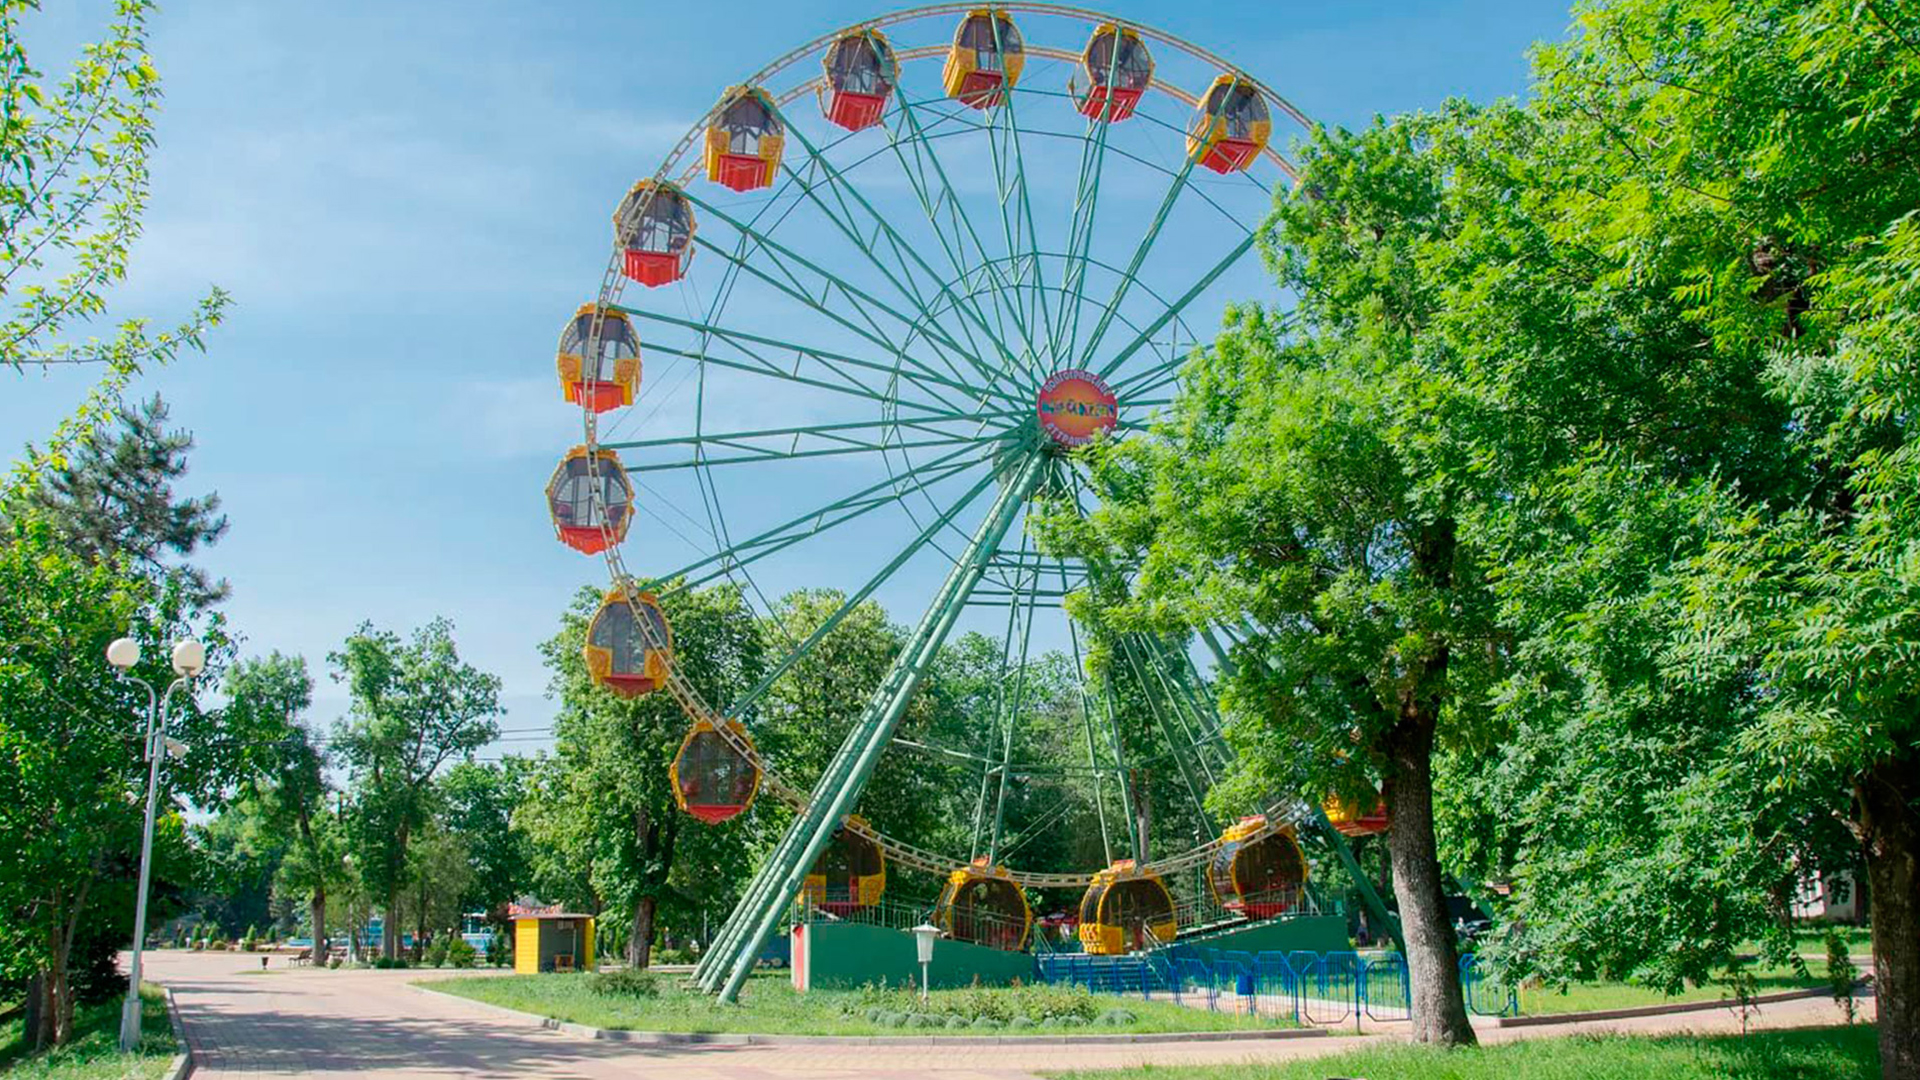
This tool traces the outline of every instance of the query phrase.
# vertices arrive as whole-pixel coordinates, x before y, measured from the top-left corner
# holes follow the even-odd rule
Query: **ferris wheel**
[[[1128,783],[1128,739],[1093,692],[1080,695],[1088,770],[1121,802],[1112,824],[1099,801],[1104,867],[1027,869],[1005,865],[1001,820],[1009,779],[1021,774],[1010,734],[982,758],[974,850],[966,857],[915,848],[855,814],[862,792],[935,657],[958,627],[990,628],[1014,674],[1048,640],[1081,661],[1082,638],[1061,601],[1108,569],[1041,553],[1023,525],[1037,498],[1090,510],[1101,498],[1074,450],[1138,431],[1176,393],[1182,363],[1211,336],[1213,313],[1264,285],[1254,250],[1259,222],[1296,177],[1276,134],[1305,132],[1307,117],[1252,74],[1172,34],[1077,7],[1037,4],[919,6],[819,36],[723,90],[710,112],[617,203],[611,256],[597,296],[574,312],[561,336],[557,371],[565,399],[581,407],[585,438],[565,455],[547,490],[559,539],[607,562],[612,583],[589,628],[585,660],[594,679],[615,694],[671,693],[690,721],[672,776],[683,809],[707,822],[726,821],[767,795],[793,806],[796,818],[703,958],[697,981],[730,997],[795,896],[855,908],[876,900],[892,864],[944,879],[936,920],[952,936],[1022,948],[1031,924],[1023,887],[1086,887],[1080,931],[1089,951],[1117,951],[1179,932],[1163,875],[1193,869],[1227,908],[1256,919],[1297,905],[1308,869],[1294,834],[1321,810],[1285,803],[1154,859]],[[879,596],[924,612],[811,791],[785,781],[744,722],[760,697],[862,603]],[[735,701],[705,701],[679,669],[661,594],[728,581],[755,597],[765,576],[835,578],[845,602]],[[1151,700],[1153,721],[1195,806],[1226,763],[1213,703],[1185,645],[1132,634],[1113,653]],[[1009,730],[1025,681],[1012,675],[982,729]],[[1329,806],[1347,835],[1385,827],[1371,808]]]

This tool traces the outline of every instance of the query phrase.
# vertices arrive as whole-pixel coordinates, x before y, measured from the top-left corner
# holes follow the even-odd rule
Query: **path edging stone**
[[[1015,1036],[928,1035],[868,1036],[800,1035],[780,1034],[655,1032],[600,1028],[513,1009],[472,998],[431,989],[429,983],[410,982],[405,985],[414,991],[454,999],[545,1028],[584,1038],[651,1046],[806,1046],[810,1045],[939,1046],[999,1045],[1098,1045],[1246,1041],[1324,1037],[1330,1033],[1323,1028],[1167,1033],[1133,1033]]]
[[[184,1023],[180,1016],[174,992],[171,988],[163,986],[169,1021],[179,1051],[172,1060],[167,1073],[167,1080],[187,1080],[193,1071],[194,1065],[191,1045],[188,1039]]]
[[[1502,1028],[1528,1027],[1698,1012],[1738,1007],[1735,999],[1723,999],[1684,1002],[1556,1014],[1539,1014],[1496,1018],[1494,1026]],[[1748,999],[1751,1006],[1829,996],[1832,991],[1822,988],[1810,988],[1805,990],[1783,991],[1753,996]]]

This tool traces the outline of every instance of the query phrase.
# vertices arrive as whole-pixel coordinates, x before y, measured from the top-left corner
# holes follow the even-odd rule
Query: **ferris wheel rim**
[[[1087,8],[1047,3],[991,4],[992,10],[1080,19],[1098,25],[1111,24],[1172,47],[1205,64],[1253,85],[1270,104],[1304,127],[1312,127],[1307,117],[1263,82],[1210,51],[1158,28]],[[982,5],[975,3],[944,3],[919,6],[841,27],[784,54],[738,85],[758,86],[825,49],[844,35],[944,15],[969,13]],[[923,861],[936,872],[965,863],[926,852],[867,827],[854,830],[869,834],[884,850],[912,866]],[[725,98],[697,120],[666,157],[652,178],[656,183],[672,181],[675,170],[725,103]],[[760,770],[764,788],[788,801],[804,806],[807,798],[782,781],[762,755],[750,746],[735,747]],[[626,570],[618,543],[608,543],[602,552],[615,587],[633,604],[636,579]],[[624,285],[617,244],[601,286],[599,303],[602,310],[617,310]],[[1099,871],[1052,873],[1012,872],[1018,883],[1036,886],[1083,884]],[[1171,871],[1195,865],[1220,845],[1217,839],[1141,868]],[[591,408],[582,407],[589,479],[593,479],[600,445],[598,416]],[[1076,55],[1043,46],[1028,46],[1028,51],[1055,59],[1077,59]],[[782,105],[819,85],[816,78],[782,93]],[[697,713],[683,701],[691,719],[723,716],[702,703],[704,713]],[[1194,101],[1194,96],[1156,82],[1156,87],[1181,100]],[[1275,154],[1274,159],[1290,180],[1296,176],[1292,168]],[[602,316],[595,318],[593,334],[597,337]],[[721,722],[717,727],[726,737],[729,726]]]

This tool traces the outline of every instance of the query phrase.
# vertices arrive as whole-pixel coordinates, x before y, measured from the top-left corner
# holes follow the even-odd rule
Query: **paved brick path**
[[[195,1080],[222,1080],[269,1075],[396,1080],[457,1077],[491,1080],[647,1077],[660,1080],[1024,1080],[1039,1072],[1158,1063],[1233,1063],[1324,1054],[1392,1036],[1092,1047],[1030,1046],[856,1046],[649,1048],[550,1032],[456,998],[418,992],[405,985],[423,974],[403,971],[320,971],[284,968],[285,957],[274,956],[268,974],[258,973],[258,956],[167,951],[147,954],[149,978],[173,988],[196,1058]],[[1603,1031],[1667,1032],[1738,1030],[1737,1017],[1717,1011],[1596,1024],[1481,1031],[1485,1041]],[[1756,1021],[1759,1026],[1791,1026],[1837,1022],[1837,1012],[1830,1001],[1812,1000],[1769,1006]]]

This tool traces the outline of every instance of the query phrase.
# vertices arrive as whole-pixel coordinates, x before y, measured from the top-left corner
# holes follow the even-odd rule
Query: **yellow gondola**
[[[1004,867],[990,866],[984,857],[952,872],[937,901],[932,922],[950,938],[1010,951],[1024,950],[1032,925],[1032,914],[1023,891]]]
[[[670,768],[669,776],[676,801],[682,810],[708,824],[718,824],[749,809],[760,783],[760,768],[750,755],[753,744],[743,724],[731,718],[724,721],[730,739],[710,719],[698,719],[685,737]],[[744,754],[734,743],[744,744],[750,754]]]
[[[971,11],[961,21],[943,68],[943,82],[947,95],[972,108],[985,109],[996,106],[1003,100],[1004,92],[1017,84],[1024,64],[1024,49],[1021,36],[1010,15],[999,9],[979,8]]]
[[[1178,930],[1173,898],[1158,873],[1138,868],[1132,860],[1121,860],[1096,873],[1080,904],[1078,935],[1087,953],[1097,955],[1115,955],[1173,941]]]
[[[597,315],[598,305],[592,303],[581,305],[562,330],[556,356],[557,371],[565,400],[599,413],[632,404],[640,384],[642,369],[637,335],[624,314],[609,309]],[[597,345],[597,357],[590,363],[585,355]]]
[[[1076,94],[1077,109],[1086,117],[1116,122],[1130,118],[1141,96],[1151,84],[1154,66],[1148,47],[1135,31],[1104,23],[1096,29],[1082,54],[1081,75],[1088,81],[1085,94]]]
[[[1215,79],[1197,107],[1187,135],[1187,154],[1205,167],[1223,174],[1246,169],[1268,145],[1272,128],[1269,108],[1264,96],[1255,84],[1236,74],[1222,74]]]
[[[1384,833],[1390,828],[1391,820],[1383,800],[1376,798],[1370,803],[1331,796],[1324,801],[1323,808],[1330,822],[1337,831],[1346,836],[1356,838]]]
[[[864,833],[871,831],[864,819],[851,814],[834,835],[804,879],[802,896],[814,907],[835,914],[846,914],[878,903],[886,889],[886,866],[884,853],[878,844]]]
[[[1295,909],[1301,901],[1310,869],[1291,826],[1272,829],[1265,816],[1248,816],[1226,830],[1207,870],[1207,880],[1213,896],[1223,907],[1255,919],[1267,918]]]
[[[616,243],[623,244],[623,273],[629,278],[650,287],[667,284],[680,279],[686,272],[692,256],[692,240],[698,226],[691,204],[675,184],[643,180],[634,185],[618,207],[613,219]]]
[[[586,668],[592,680],[622,698],[636,698],[652,692],[665,683],[671,666],[672,631],[653,594],[644,592],[632,593],[632,600],[618,587],[605,594],[602,605],[590,621],[583,651]],[[643,631],[640,618],[644,618],[649,628]]]
[[[624,540],[631,518],[634,489],[615,451],[601,448],[590,456],[586,446],[576,446],[564,457],[546,487],[550,514],[560,541],[583,554],[596,554]]]
[[[784,125],[770,96],[758,88],[734,87],[729,90],[705,135],[705,164],[708,179],[740,193],[770,185],[777,173],[784,147]]]
[[[831,45],[823,59],[827,85],[823,111],[831,122],[853,132],[879,123],[891,94],[900,81],[897,60],[887,39],[878,30],[866,29],[844,34]]]

